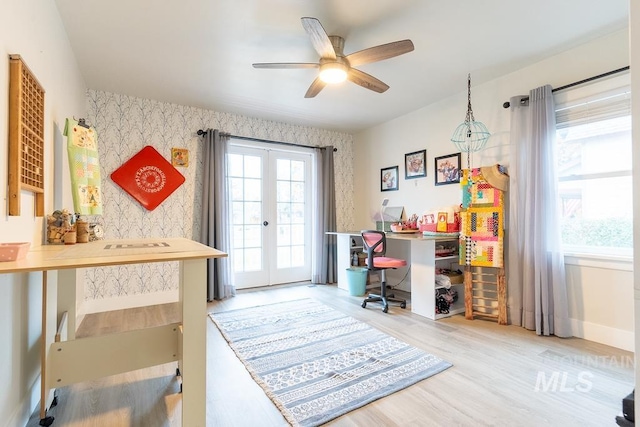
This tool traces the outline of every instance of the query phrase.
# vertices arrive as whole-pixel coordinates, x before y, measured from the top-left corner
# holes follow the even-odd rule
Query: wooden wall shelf
[[[8,203],[10,216],[20,216],[20,194],[22,190],[30,191],[35,194],[35,216],[44,216],[44,90],[19,55],[9,55],[10,69],[9,108],[9,179],[9,198]]]

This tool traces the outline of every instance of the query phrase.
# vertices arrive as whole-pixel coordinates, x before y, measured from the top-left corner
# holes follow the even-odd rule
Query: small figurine
[[[72,227],[71,223],[72,219],[67,209],[63,209],[61,214],[62,222],[63,222],[62,227],[67,231],[71,229]]]

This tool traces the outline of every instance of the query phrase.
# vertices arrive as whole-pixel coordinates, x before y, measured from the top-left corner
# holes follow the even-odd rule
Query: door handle
[[[269,222],[268,224],[268,221],[264,221],[263,224],[264,226],[268,226]]]

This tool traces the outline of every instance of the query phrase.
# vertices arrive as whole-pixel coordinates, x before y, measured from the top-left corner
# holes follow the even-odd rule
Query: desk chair
[[[362,307],[365,308],[368,302],[382,302],[382,312],[388,313],[388,302],[399,302],[402,309],[406,308],[406,300],[394,298],[393,294],[386,295],[386,278],[385,273],[386,269],[402,267],[408,265],[405,260],[394,258],[384,256],[386,252],[386,236],[384,232],[373,230],[363,230],[361,232],[363,243],[363,247],[367,255],[366,264],[369,271],[380,271],[381,275],[381,290],[380,294],[369,294],[362,303]]]

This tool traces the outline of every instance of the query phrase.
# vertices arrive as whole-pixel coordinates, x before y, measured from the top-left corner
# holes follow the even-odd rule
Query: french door
[[[231,200],[232,258],[236,286],[238,289],[310,280],[311,274],[311,155],[304,153],[263,149],[232,144],[228,154],[228,176]]]

